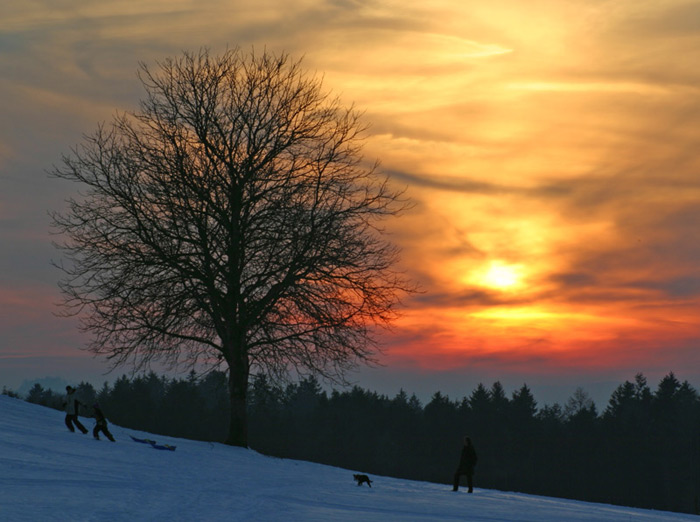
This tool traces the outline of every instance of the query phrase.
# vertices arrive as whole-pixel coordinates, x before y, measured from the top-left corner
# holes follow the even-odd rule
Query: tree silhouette
[[[234,48],[215,58],[206,50],[163,61],[154,72],[143,64],[139,75],[147,94],[137,112],[121,114],[86,138],[51,174],[81,185],[81,197],[70,200],[66,213],[53,215],[54,227],[63,237],[62,289],[66,314],[80,314],[82,327],[93,334],[90,351],[107,355],[115,365],[130,363],[140,370],[157,358],[174,365],[223,367],[228,373],[230,407],[229,444],[248,446],[246,396],[251,373],[285,374],[291,369],[316,373],[332,379],[342,379],[347,368],[371,360],[375,348],[374,327],[392,321],[400,292],[411,289],[394,267],[397,251],[384,237],[380,221],[405,209],[405,202],[361,155],[361,137],[364,130],[358,113],[324,92],[320,80],[308,74],[286,55],[243,53]]]

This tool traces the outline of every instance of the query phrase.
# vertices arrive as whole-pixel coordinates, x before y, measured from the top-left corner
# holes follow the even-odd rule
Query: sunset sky
[[[527,382],[540,402],[564,401],[578,385],[592,393],[600,409],[614,386],[642,371],[653,386],[670,371],[700,387],[700,2],[668,0],[493,0],[488,2],[363,0],[309,1],[159,0],[28,0],[0,3],[0,385],[17,388],[23,380],[55,375],[101,384],[108,365],[79,350],[87,341],[71,320],[55,318],[59,272],[49,264],[60,257],[50,242],[48,210],[58,210],[77,187],[48,177],[46,171],[115,111],[135,109],[144,92],[136,76],[137,66],[206,46],[216,53],[233,45],[288,52],[323,77],[325,87],[362,110],[371,128],[364,150],[414,202],[414,208],[389,225],[393,241],[402,248],[401,268],[420,286],[421,292],[404,300],[402,317],[384,337],[383,367],[359,372],[354,378],[358,385],[392,395],[401,388],[427,396],[439,390],[456,399],[468,394],[480,382],[502,381],[509,392]]]

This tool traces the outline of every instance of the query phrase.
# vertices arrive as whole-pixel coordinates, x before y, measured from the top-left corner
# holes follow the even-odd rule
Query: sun
[[[500,289],[507,289],[515,287],[520,283],[521,277],[521,267],[518,265],[511,265],[498,261],[493,261],[480,279],[480,283],[485,286]]]

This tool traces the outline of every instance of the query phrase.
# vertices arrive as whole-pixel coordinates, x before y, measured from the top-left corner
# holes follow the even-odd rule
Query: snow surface
[[[448,485],[373,476],[373,487],[357,486],[351,475],[363,470],[348,470],[306,462],[268,457],[253,451],[219,444],[171,438],[109,425],[117,442],[95,441],[90,434],[95,421],[81,417],[81,422],[91,431],[87,435],[72,433],[66,429],[62,412],[0,395],[0,521],[22,521],[265,521],[509,521],[567,522],[588,521],[697,521],[695,516],[565,500],[476,488],[471,496],[464,490],[454,493]],[[130,435],[176,446],[176,451],[163,451],[132,441]],[[447,478],[453,470],[445,470]]]

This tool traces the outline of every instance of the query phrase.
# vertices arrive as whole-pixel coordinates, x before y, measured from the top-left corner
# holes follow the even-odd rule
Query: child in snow
[[[99,435],[100,430],[110,441],[114,442],[115,440],[112,435],[109,431],[107,427],[107,421],[103,413],[100,408],[98,403],[95,403],[94,406],[96,424],[93,430],[93,435],[95,439],[100,440]]]
[[[68,428],[71,432],[75,431],[74,425],[84,434],[86,434],[88,430],[82,425],[78,419],[78,415],[80,403],[75,395],[75,389],[70,386],[66,386],[66,398],[64,403],[64,407],[66,412],[65,423]]]

